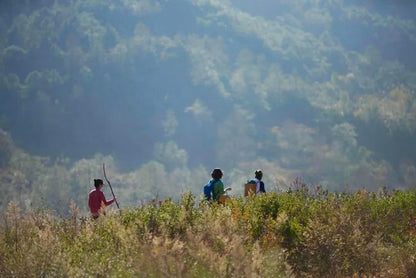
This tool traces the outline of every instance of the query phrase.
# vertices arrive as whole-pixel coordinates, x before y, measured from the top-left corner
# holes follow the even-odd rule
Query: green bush
[[[414,191],[401,191],[372,193],[362,190],[351,194],[298,190],[284,193],[271,193],[245,198],[232,198],[224,205],[202,201],[199,205],[192,193],[183,194],[180,201],[165,200],[153,201],[141,206],[125,209],[120,213],[111,211],[95,220],[78,217],[79,210],[72,201],[70,209],[71,218],[56,218],[47,210],[22,212],[16,203],[10,203],[8,210],[4,213],[0,228],[0,276],[5,277],[40,277],[45,276],[62,277],[112,277],[116,276],[127,277],[291,277],[350,277],[355,275],[399,277],[415,277],[416,230],[409,223],[414,219],[416,210],[416,195]]]

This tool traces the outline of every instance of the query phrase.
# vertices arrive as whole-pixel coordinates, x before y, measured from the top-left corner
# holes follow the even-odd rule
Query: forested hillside
[[[234,196],[241,195],[243,182],[253,176],[255,169],[262,168],[267,191],[285,190],[296,176],[309,184],[320,185],[332,191],[352,190],[363,187],[375,191],[382,187],[406,189],[415,186],[416,174],[416,23],[415,4],[411,1],[372,1],[196,0],[130,0],[110,1],[84,0],[60,1],[54,0],[0,1],[0,186],[2,193],[0,209],[4,210],[10,201],[19,202],[22,208],[39,207],[52,208],[60,214],[68,214],[69,202],[73,200],[86,212],[86,200],[94,178],[102,178],[102,164],[106,163],[108,174],[123,208],[154,199],[179,198],[181,192],[191,191],[199,196],[212,168],[220,167],[225,171],[224,182],[232,187]]]

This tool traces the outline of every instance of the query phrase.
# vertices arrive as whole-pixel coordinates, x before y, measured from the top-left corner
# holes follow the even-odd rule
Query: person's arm
[[[114,199],[107,201],[105,198],[105,196],[103,192],[101,190],[101,202],[106,206],[108,206],[112,204],[115,200],[116,199]]]
[[[262,193],[266,193],[265,188],[264,182],[260,181],[260,189]]]
[[[107,206],[108,206],[115,202],[115,199],[110,199],[112,200],[106,201],[103,203]]]

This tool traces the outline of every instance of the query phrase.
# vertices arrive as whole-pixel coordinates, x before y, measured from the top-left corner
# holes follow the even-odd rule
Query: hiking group
[[[224,204],[229,197],[227,193],[232,189],[229,187],[224,188],[224,185],[221,179],[223,176],[223,172],[220,168],[215,168],[211,174],[212,179],[204,187],[204,196],[207,201],[215,201],[219,203]],[[262,180],[263,174],[261,169],[255,171],[255,178],[248,180],[245,185],[245,189],[244,196],[248,196],[254,194],[261,194],[266,192],[265,189],[264,183]]]
[[[229,187],[224,188],[224,185],[222,181],[223,171],[219,168],[215,168],[211,173],[212,179],[204,186],[203,190],[204,196],[206,201],[212,201],[224,204],[229,197],[227,192],[232,189]],[[88,205],[90,209],[91,215],[93,219],[97,219],[100,214],[105,214],[105,207],[110,205],[116,201],[115,197],[112,199],[107,201],[103,192],[102,193],[103,184],[103,180],[99,179],[94,179],[94,183],[95,189],[90,192],[89,195]],[[262,170],[255,170],[255,178],[248,180],[245,186],[244,196],[248,196],[254,194],[260,194],[265,193],[265,188],[264,183],[262,180],[263,175]]]

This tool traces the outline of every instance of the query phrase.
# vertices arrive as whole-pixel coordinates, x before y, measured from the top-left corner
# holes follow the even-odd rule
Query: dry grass
[[[233,199],[224,206],[202,204],[197,207],[191,194],[185,195],[179,203],[168,200],[125,210],[121,214],[111,213],[96,220],[78,218],[75,203],[70,208],[73,217],[66,219],[54,218],[47,212],[21,212],[17,204],[11,203],[3,218],[0,231],[0,277],[7,277],[416,277],[416,236],[408,231],[408,220],[401,219],[414,215],[416,203],[415,192],[401,192],[386,196],[354,194],[350,195],[339,195],[333,194],[315,195],[297,191],[292,193],[270,194],[245,200],[241,198]]]

